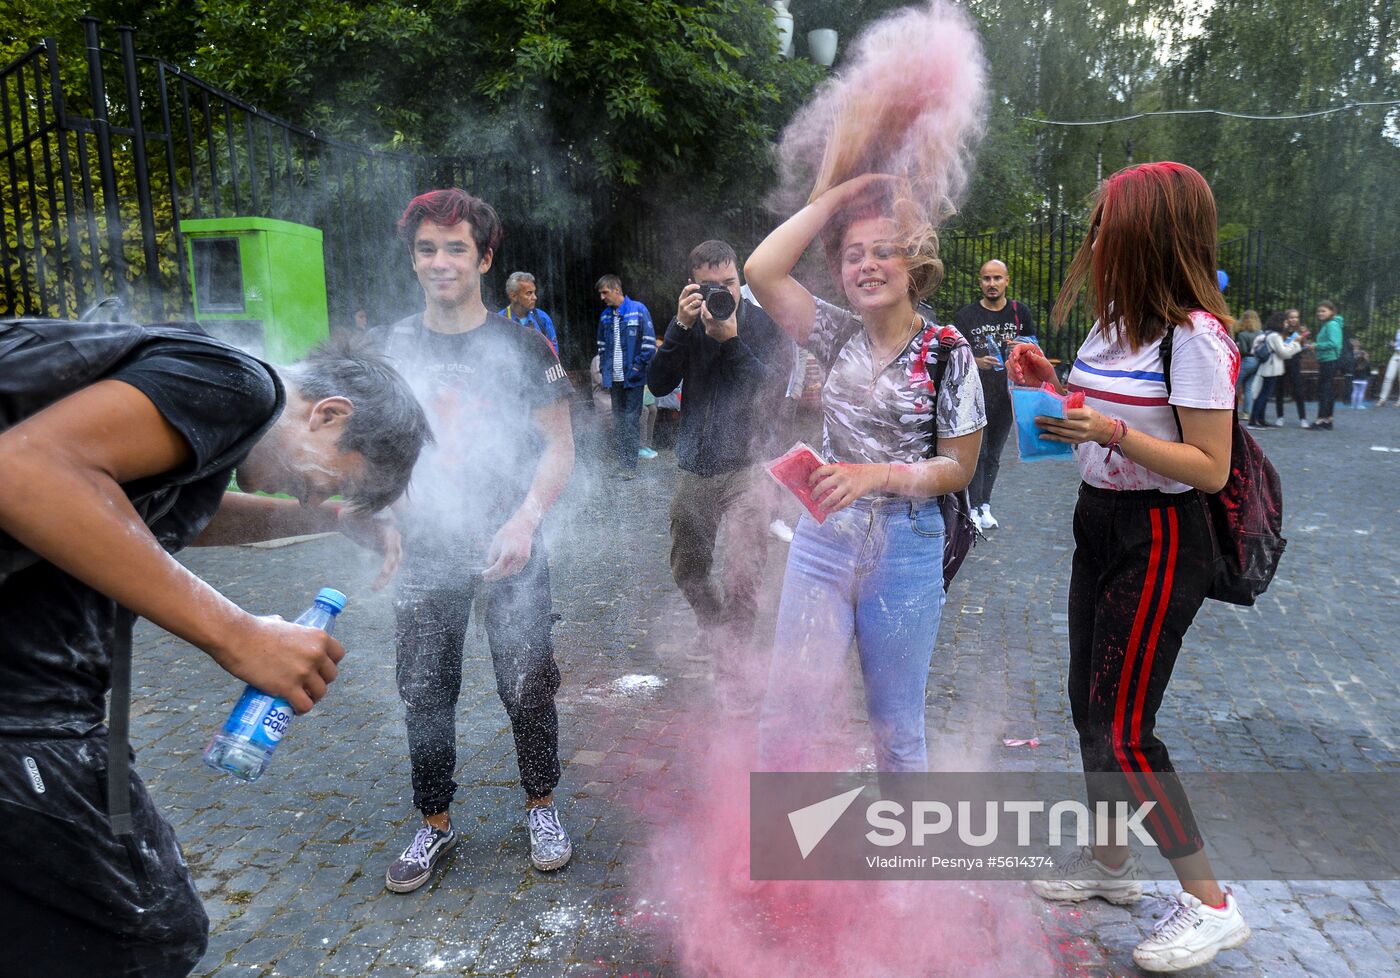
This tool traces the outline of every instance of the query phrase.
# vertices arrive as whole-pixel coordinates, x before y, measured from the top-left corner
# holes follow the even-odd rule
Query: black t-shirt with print
[[[124,487],[132,496],[184,482],[171,490],[175,501],[150,527],[162,547],[172,554],[194,541],[218,509],[233,469],[279,413],[281,386],[265,365],[235,350],[204,342],[162,339],[141,346],[103,379],[123,380],[146,395],[169,424],[184,437],[194,455],[186,468]],[[117,604],[44,560],[0,582],[0,732],[83,734],[104,720],[117,618]],[[220,458],[236,448],[232,460]]]
[[[990,355],[992,351],[989,344],[995,342],[997,350],[1004,360],[1009,351],[1009,341],[1016,337],[1035,337],[1036,331],[1033,317],[1026,305],[1010,299],[1000,311],[989,310],[979,301],[964,306],[954,315],[954,324],[969,342],[976,357]],[[981,369],[984,381],[984,394],[1009,401],[1004,372],[993,370]],[[995,373],[999,383],[986,383],[990,373]]]
[[[535,330],[490,313],[481,327],[451,335],[427,329],[420,313],[383,329],[384,347],[419,396],[430,419],[437,444],[424,448],[400,514],[407,558],[435,562],[467,573],[482,569],[492,536],[522,503],[536,474],[545,444],[534,418],[537,409],[567,399],[572,389],[549,342]]]

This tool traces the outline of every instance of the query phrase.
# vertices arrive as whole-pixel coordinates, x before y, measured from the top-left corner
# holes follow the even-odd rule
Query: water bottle
[[[1005,369],[1004,364],[1004,358],[1001,352],[999,344],[995,338],[991,336],[984,336],[984,343],[985,355],[996,357],[997,363],[993,369],[997,371],[1001,371]]]
[[[248,684],[220,731],[212,739],[203,756],[204,762],[210,767],[249,782],[256,780],[265,770],[294,715],[293,709],[287,701],[264,693]],[[324,587],[317,595],[312,606],[296,619],[296,624],[319,628],[331,634],[337,614],[344,608],[347,599],[343,592]]]

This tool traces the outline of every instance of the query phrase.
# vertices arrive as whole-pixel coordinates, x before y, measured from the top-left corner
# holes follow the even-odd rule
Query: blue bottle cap
[[[326,587],[320,590],[315,598],[317,602],[330,606],[336,614],[343,610],[347,602],[347,598],[345,594],[335,589]]]

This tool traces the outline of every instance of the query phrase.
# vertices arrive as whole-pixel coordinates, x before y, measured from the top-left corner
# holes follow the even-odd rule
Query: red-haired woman
[[[1198,491],[1218,492],[1228,478],[1239,354],[1227,328],[1230,320],[1216,281],[1216,208],[1210,189],[1197,170],[1166,161],[1130,167],[1113,175],[1099,190],[1089,236],[1070,266],[1051,319],[1062,325],[1085,285],[1091,284],[1096,322],[1079,350],[1069,377],[1069,388],[1084,392],[1085,407],[1066,410],[1064,419],[1037,418],[1046,438],[1073,444],[1083,481],[1074,516],[1075,549],[1069,593],[1069,696],[1091,801],[1156,802],[1143,823],[1182,881],[1175,909],[1133,953],[1138,966],[1150,971],[1178,971],[1210,961],[1218,951],[1242,944],[1251,934],[1231,894],[1216,881],[1188,802],[1175,777],[1166,746],[1154,735],[1155,719],[1185,634],[1204,601],[1211,575],[1212,539]],[[1095,844],[1062,869],[1066,878],[1033,884],[1043,898],[1076,901],[1098,896],[1121,905],[1141,898],[1134,858],[1125,845]],[[1054,381],[1053,369],[1033,347],[1018,347],[1007,367],[1016,382]],[[1170,344],[1170,378],[1164,375],[1162,345]]]

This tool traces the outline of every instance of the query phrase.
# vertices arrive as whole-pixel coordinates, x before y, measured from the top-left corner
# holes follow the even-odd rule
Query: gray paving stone
[[[679,974],[667,934],[620,927],[640,897],[635,872],[656,814],[635,804],[648,786],[683,778],[694,733],[679,720],[708,693],[707,671],[681,658],[694,621],[669,578],[666,512],[675,457],[666,451],[627,490],[649,500],[659,518],[613,530],[616,487],[587,457],[548,529],[558,624],[555,637],[563,679],[558,701],[564,774],[557,797],[578,849],[574,865],[550,878],[530,869],[512,741],[480,636],[470,628],[459,712],[456,820],[465,840],[431,882],[413,895],[389,894],[381,879],[414,825],[402,710],[394,683],[392,594],[369,592],[375,562],[336,537],[272,550],[221,548],[188,551],[181,559],[232,599],[260,613],[295,615],[322,584],[342,585],[352,599],[337,633],[350,651],[330,697],[292,727],[267,775],[249,786],[216,777],[199,763],[199,752],[236,697],[239,685],[191,648],[143,623],[137,630],[134,736],[141,772],[179,834],[215,927],[197,975],[367,975],[666,976]],[[1330,769],[1393,772],[1400,769],[1400,699],[1392,636],[1400,632],[1400,550],[1377,535],[1400,515],[1400,458],[1368,451],[1391,436],[1384,412],[1347,413],[1330,437],[1287,427],[1259,436],[1285,481],[1287,551],[1272,589],[1250,610],[1207,602],[1187,638],[1157,730],[1182,768],[1218,771]],[[1064,695],[1068,531],[1075,481],[1073,466],[1020,464],[1008,450],[994,504],[1002,526],[975,549],[949,596],[930,673],[927,720],[934,757],[986,749],[1004,737],[1039,736],[1041,748],[996,756],[1013,770],[1078,770],[1077,740]],[[1237,888],[1255,940],[1199,973],[1270,977],[1398,974],[1400,883],[1248,881]],[[1131,951],[1166,905],[1148,900],[1135,910],[1085,905],[1067,924],[1086,950],[1073,975],[1131,975]],[[667,683],[648,699],[620,695],[611,684],[624,674],[657,675]],[[784,549],[774,547],[763,601],[763,627],[771,627]]]

